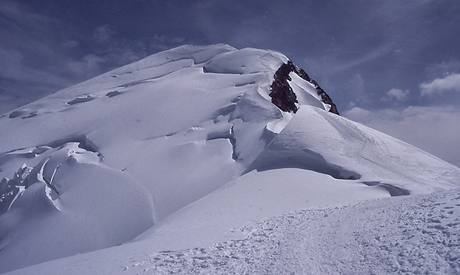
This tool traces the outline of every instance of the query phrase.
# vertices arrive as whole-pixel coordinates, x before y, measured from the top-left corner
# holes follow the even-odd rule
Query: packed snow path
[[[181,251],[167,251],[150,255],[143,259],[128,259],[125,265],[120,267],[120,273],[137,274],[141,273],[220,274],[355,274],[417,273],[418,274],[460,274],[460,189],[424,196],[384,199],[366,202],[347,207],[318,210],[306,210],[293,214],[273,218],[252,226],[248,226],[243,229],[249,233],[246,239],[221,243],[207,249],[199,248]]]

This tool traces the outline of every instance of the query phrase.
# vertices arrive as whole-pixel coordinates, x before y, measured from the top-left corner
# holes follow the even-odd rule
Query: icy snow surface
[[[213,244],[205,248],[199,247],[182,250],[165,250],[158,252],[146,244],[135,243],[124,248],[117,247],[53,261],[13,272],[12,274],[104,274],[286,274],[459,274],[460,267],[460,189],[447,192],[439,192],[435,194],[368,201],[348,206],[313,210],[303,210],[274,217],[263,221],[251,223],[241,228],[241,233],[246,237]]]
[[[312,84],[293,74],[289,83],[298,98],[300,110],[295,114],[283,112],[273,105],[269,95],[274,73],[288,58],[277,52],[248,48],[239,50],[224,44],[208,46],[183,46],[156,54],[63,90],[13,111],[0,117],[0,273],[56,259],[18,272],[31,274],[132,273],[168,271],[191,272],[281,272],[311,270],[321,272],[368,272],[353,265],[362,257],[352,234],[365,230],[374,239],[376,223],[360,227],[340,216],[365,219],[381,210],[390,213],[379,218],[384,223],[398,220],[397,206],[422,213],[427,209],[418,201],[437,200],[437,196],[423,195],[459,187],[460,169],[412,146],[362,125],[328,112],[329,106],[322,103]],[[335,230],[318,230],[322,226],[351,223],[343,242],[351,243],[342,250],[333,248],[326,238],[334,238]],[[408,255],[407,262],[384,262],[375,269],[384,272],[417,266]],[[455,273],[459,266],[452,265],[447,251],[434,260],[438,270]],[[370,248],[364,252],[374,253],[364,260],[375,263],[379,254]],[[391,246],[381,257],[392,257],[396,250]],[[447,228],[458,228],[454,217],[452,223],[440,223]],[[348,249],[354,252],[347,261],[339,257],[349,254]],[[439,194],[441,200],[453,195],[447,192]],[[272,236],[266,232],[265,226],[271,227]],[[391,227],[397,234],[406,233]],[[459,214],[452,209],[451,218]],[[321,261],[332,256],[330,263]],[[439,215],[445,213],[433,206]],[[257,231],[266,234],[259,239]],[[312,248],[298,253],[305,246]]]

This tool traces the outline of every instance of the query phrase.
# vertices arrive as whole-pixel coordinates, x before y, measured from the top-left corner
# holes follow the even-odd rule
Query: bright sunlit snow
[[[289,59],[279,52],[255,49],[238,49],[222,44],[207,46],[182,46],[153,55],[63,90],[3,115],[0,119],[0,235],[0,273],[19,269],[16,274],[136,274],[140,272],[271,273],[305,272],[310,273],[416,271],[423,262],[398,243],[399,237],[416,247],[410,232],[422,243],[442,236],[448,244],[436,241],[415,251],[424,257],[435,257],[427,271],[459,273],[458,241],[460,198],[457,191],[446,191],[460,187],[460,169],[411,145],[330,112],[330,105],[323,103],[313,84],[292,73],[289,85],[297,96],[299,110],[295,113],[283,112],[271,102],[270,89],[276,70]],[[424,208],[432,214],[433,226],[424,224]],[[360,260],[370,264],[365,268],[358,267]],[[383,226],[391,235],[379,231]]]

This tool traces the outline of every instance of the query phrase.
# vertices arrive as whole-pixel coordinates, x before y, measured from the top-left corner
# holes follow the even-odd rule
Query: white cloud
[[[396,101],[400,102],[405,101],[410,93],[410,91],[408,90],[404,90],[395,88],[391,88],[393,89],[390,89],[382,99],[382,100],[387,101]]]
[[[421,93],[422,96],[432,95],[445,93],[446,92],[460,92],[460,74],[456,73],[458,74],[451,74],[443,78],[439,78],[434,80],[431,82],[427,83],[423,83],[420,85]]]
[[[453,107],[444,107],[436,106],[432,107],[410,106],[400,110],[393,109],[369,110],[355,107],[350,110],[345,112],[344,116],[386,133],[416,146],[460,167],[460,149],[458,145],[460,140],[460,109]]]
[[[347,111],[346,112],[344,115],[349,118],[353,120],[359,121],[363,121],[364,119],[369,117],[372,113],[368,110],[363,108],[357,107],[353,107],[353,108]]]

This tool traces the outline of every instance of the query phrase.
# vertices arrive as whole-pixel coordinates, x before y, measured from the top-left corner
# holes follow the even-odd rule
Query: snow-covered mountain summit
[[[182,46],[153,55],[58,92],[15,110],[0,117],[0,268],[2,272],[50,260],[109,247],[117,254],[124,246],[112,247],[134,240],[128,247],[140,251],[143,243],[156,250],[185,248],[204,245],[233,236],[230,230],[251,221],[303,208],[345,204],[374,198],[425,193],[459,187],[460,169],[408,144],[340,116],[330,96],[311,78],[281,53],[250,48],[236,49],[227,45],[219,44],[208,46]]]

